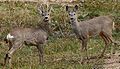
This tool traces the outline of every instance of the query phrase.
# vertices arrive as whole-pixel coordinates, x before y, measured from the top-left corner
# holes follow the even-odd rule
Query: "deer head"
[[[38,7],[39,14],[41,14],[44,22],[49,22],[50,18],[51,7],[49,7],[46,11],[43,6],[39,6],[41,7]]]
[[[78,6],[76,4],[73,10],[70,10],[68,5],[67,7],[66,5],[66,11],[68,12],[69,16],[71,22],[75,21],[77,18],[76,11],[78,10]]]

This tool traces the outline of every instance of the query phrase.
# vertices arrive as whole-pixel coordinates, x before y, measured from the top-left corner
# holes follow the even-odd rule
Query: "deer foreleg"
[[[39,55],[39,58],[40,64],[43,64],[43,47],[44,46],[41,45],[37,46],[37,47]]]
[[[82,40],[82,41],[81,54],[82,54],[81,57],[81,63],[83,63],[86,57],[86,59],[88,59],[87,50],[87,39],[86,39]]]

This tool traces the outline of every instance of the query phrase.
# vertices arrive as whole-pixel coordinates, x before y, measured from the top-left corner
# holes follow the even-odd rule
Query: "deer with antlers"
[[[4,67],[8,61],[9,64],[11,68],[11,64],[12,54],[20,48],[24,47],[23,46],[23,44],[29,45],[33,45],[37,47],[39,53],[39,57],[40,63],[43,63],[43,43],[44,45],[47,41],[48,37],[47,30],[44,29],[44,30],[40,28],[16,28],[12,30],[6,37],[6,43],[7,41],[9,45],[9,49],[4,59]],[[50,8],[51,9],[50,7],[46,12],[43,6],[39,6],[41,7],[38,7],[38,12],[39,10],[40,15],[42,15],[43,21],[45,23],[49,23],[50,19],[50,14],[49,16],[50,12]]]

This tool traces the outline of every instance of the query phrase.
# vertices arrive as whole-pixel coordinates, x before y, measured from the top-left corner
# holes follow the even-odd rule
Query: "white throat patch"
[[[9,33],[7,36],[7,38],[8,40],[14,38],[14,36],[13,36]]]

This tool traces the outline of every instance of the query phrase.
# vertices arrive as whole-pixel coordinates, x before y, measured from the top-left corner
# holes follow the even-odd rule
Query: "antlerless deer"
[[[77,16],[76,11],[78,10],[78,6],[76,5],[73,10],[74,11],[70,11],[69,6],[66,6],[66,11],[68,12],[70,20],[71,25],[72,23],[72,28],[78,39],[82,41],[81,53],[85,52],[85,55],[83,55],[85,56],[81,55],[82,57],[81,57],[81,61],[82,63],[84,58],[82,58],[85,57],[87,57],[87,43],[90,36],[94,36],[98,35],[101,36],[105,43],[105,47],[100,57],[101,57],[103,56],[106,49],[110,43],[115,43],[115,42],[112,37],[112,31],[114,28],[114,23],[112,19],[108,16],[102,16],[96,17],[92,19],[84,21],[82,21],[78,22],[77,20]]]

